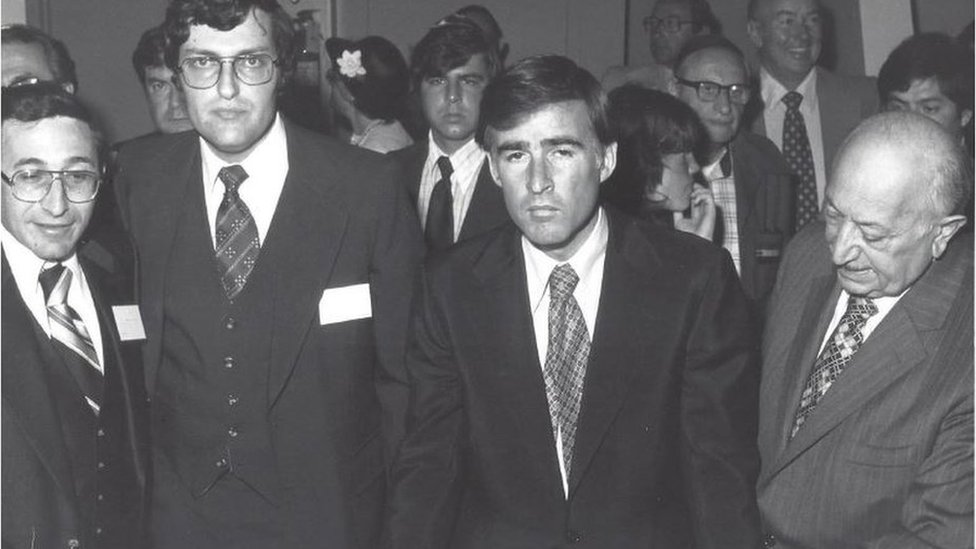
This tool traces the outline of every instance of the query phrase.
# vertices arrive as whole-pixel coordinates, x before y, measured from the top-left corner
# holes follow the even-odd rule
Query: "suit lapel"
[[[762,187],[761,182],[761,175],[753,170],[753,163],[746,161],[743,157],[744,151],[734,141],[731,148],[732,164],[732,172],[736,192],[737,226],[741,247],[744,241],[752,241],[745,236],[751,233],[749,227],[756,223],[753,218],[756,214],[756,209],[763,203],[758,195]],[[754,256],[754,252],[750,250],[742,250],[742,256]]]
[[[416,208],[418,203],[419,190],[423,169],[428,153],[428,141],[424,139],[404,151],[402,155],[397,155],[404,159],[404,167],[406,175],[407,192],[413,208]]]
[[[340,194],[330,190],[332,186],[327,174],[335,173],[336,169],[326,160],[315,162],[309,158],[321,158],[321,154],[306,142],[303,134],[286,124],[289,156],[289,171],[266,241],[269,256],[258,259],[272,262],[274,272],[273,287],[274,305],[269,392],[269,401],[272,405],[285,385],[295,365],[301,345],[314,323],[318,310],[317,305],[330,277],[346,230],[347,218]]]
[[[472,237],[483,233],[499,225],[509,218],[500,189],[495,183],[491,175],[486,157],[481,166],[469,206],[465,216],[459,236],[458,241],[466,240]]]

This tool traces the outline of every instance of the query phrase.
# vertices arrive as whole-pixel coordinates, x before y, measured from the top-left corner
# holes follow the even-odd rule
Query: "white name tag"
[[[145,340],[146,336],[144,327],[139,309],[137,305],[119,305],[111,307],[121,341]]]
[[[328,288],[324,290],[319,303],[319,315],[320,325],[323,325],[371,317],[371,299],[369,283],[363,283],[337,288]]]

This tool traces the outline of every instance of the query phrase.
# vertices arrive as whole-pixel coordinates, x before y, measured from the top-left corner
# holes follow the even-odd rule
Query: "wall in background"
[[[955,36],[968,24],[974,20],[974,2],[970,0],[913,0],[916,27],[919,32],[944,32]]]
[[[24,0],[2,0],[2,4],[0,4],[0,21],[3,24],[26,23],[26,9]]]

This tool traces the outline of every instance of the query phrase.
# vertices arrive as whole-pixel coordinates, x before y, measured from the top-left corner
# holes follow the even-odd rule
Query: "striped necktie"
[[[68,305],[67,299],[72,277],[72,272],[59,263],[40,272],[39,279],[44,295],[48,315],[51,337],[61,345],[56,345],[70,371],[96,415],[99,413],[103,395],[103,378],[97,354],[88,331],[78,313]]]
[[[248,175],[241,165],[231,165],[221,169],[217,176],[225,186],[225,192],[218,209],[215,228],[216,256],[220,270],[222,286],[228,299],[232,300],[242,291],[255,264],[260,250],[259,236],[255,222],[246,204],[239,196],[238,189]]]

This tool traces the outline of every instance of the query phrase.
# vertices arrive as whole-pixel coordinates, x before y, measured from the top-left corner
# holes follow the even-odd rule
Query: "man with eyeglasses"
[[[104,148],[89,111],[57,83],[41,83],[2,90],[2,230],[2,347],[4,358],[2,377],[2,541],[3,547],[96,547],[120,549],[142,546],[148,454],[148,427],[141,359],[142,334],[133,293],[133,257],[83,235],[93,213],[103,174]]]
[[[633,83],[651,89],[667,92],[675,60],[686,42],[694,36],[706,34],[717,34],[721,32],[721,24],[712,12],[707,0],[658,0],[654,5],[652,12],[642,20],[643,28],[649,37],[649,45],[653,63],[647,65],[634,67],[622,66],[612,67],[603,75],[602,86],[608,91],[628,83]]]
[[[719,211],[713,241],[727,249],[732,257],[745,291],[760,312],[774,284],[782,250],[793,232],[794,193],[791,172],[781,154],[768,139],[740,129],[743,112],[753,93],[743,54],[731,41],[719,35],[692,37],[677,58],[670,92],[695,109],[707,131],[709,142],[702,159],[703,175],[709,183]]]
[[[796,178],[796,231],[817,217],[834,157],[846,135],[862,120],[878,111],[878,101],[873,78],[835,74],[816,66],[822,49],[823,27],[822,7],[819,0],[749,0],[747,32],[758,52],[760,64],[759,93],[763,108],[752,124],[753,132],[769,137],[783,153]]]
[[[289,16],[275,0],[173,0],[164,24],[169,42],[166,58],[185,90],[188,115],[196,131],[133,141],[120,150],[117,186],[124,215],[140,256],[140,301],[149,341],[145,353],[147,387],[151,397],[154,477],[151,532],[155,549],[199,547],[374,547],[381,528],[388,464],[404,431],[407,383],[403,362],[408,308],[423,247],[417,222],[391,160],[304,130],[279,116],[275,99],[292,69],[294,34]]]
[[[14,24],[0,27],[0,34],[2,65],[2,75],[0,81],[3,87],[12,87],[43,82],[56,82],[66,91],[73,94],[77,88],[77,82],[74,64],[64,44],[40,30],[26,25]]]

